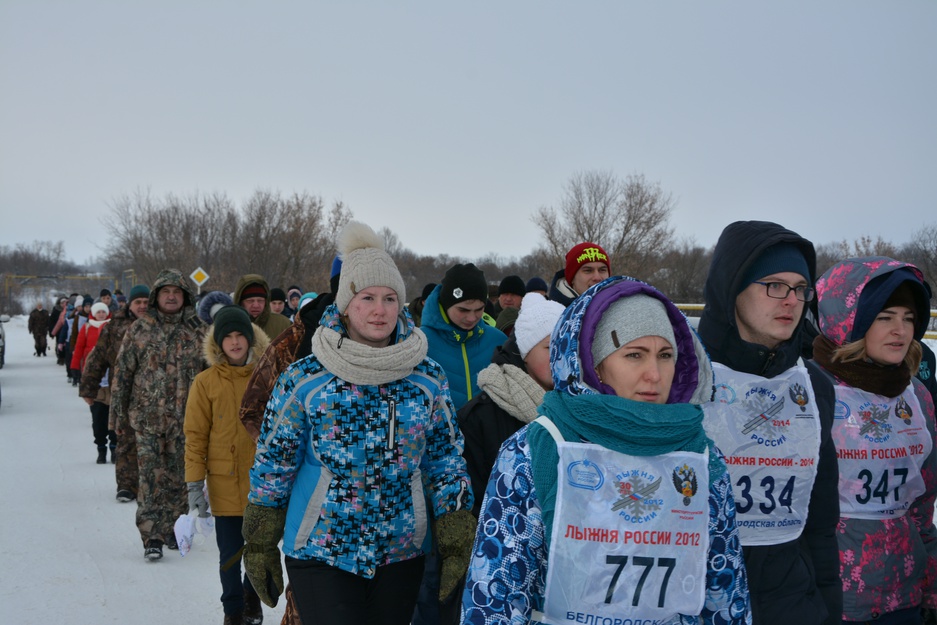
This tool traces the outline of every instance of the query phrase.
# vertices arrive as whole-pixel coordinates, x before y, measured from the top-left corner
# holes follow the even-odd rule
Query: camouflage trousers
[[[135,431],[126,423],[122,430],[123,434],[118,434],[117,438],[115,471],[117,491],[128,490],[136,496],[138,489],[139,473],[136,436]]]
[[[177,517],[188,512],[187,493],[184,478],[184,436],[180,422],[171,422],[165,432],[136,431],[136,443],[139,473],[137,500],[136,522],[144,544],[152,538],[167,543],[175,543],[173,527]]]

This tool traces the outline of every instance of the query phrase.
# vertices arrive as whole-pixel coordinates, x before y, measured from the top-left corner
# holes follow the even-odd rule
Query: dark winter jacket
[[[457,410],[478,394],[477,375],[481,370],[489,365],[495,349],[507,339],[504,333],[482,320],[471,330],[464,330],[452,324],[446,316],[439,303],[439,295],[441,287],[437,286],[427,298],[423,312],[421,328],[426,335],[429,343],[428,356],[440,364],[445,371],[449,381],[449,388],[453,402]]]
[[[839,575],[839,553],[835,531],[839,521],[837,456],[831,436],[834,401],[833,385],[813,363],[806,363],[816,397],[821,428],[818,472],[812,492],[805,529],[797,541],[765,546],[746,546],[744,550],[752,603],[753,622],[760,625],[839,623],[842,610],[842,590]],[[735,304],[742,280],[749,267],[765,249],[779,243],[793,243],[802,250],[811,274],[807,278],[812,283],[815,279],[816,257],[812,243],[789,230],[770,222],[736,222],[725,229],[716,246],[705,288],[705,307],[699,323],[699,333],[713,361],[739,372],[772,378],[795,366],[801,355],[803,336],[803,318],[790,339],[774,350],[744,341],[739,335],[735,315]]]
[[[567,282],[565,278],[565,269],[560,269],[554,276],[550,285],[548,300],[555,301],[563,305],[568,307],[578,295]]]
[[[63,314],[64,310],[57,302],[51,312],[49,322],[49,336],[52,337],[54,336],[56,331],[55,329],[58,322],[60,316]]]
[[[465,439],[464,455],[475,496],[475,506],[473,512],[477,518],[492,468],[497,457],[502,443],[526,424],[536,418],[536,407],[540,402],[532,405],[533,410],[528,414],[523,414],[517,400],[530,395],[532,389],[541,402],[544,392],[528,373],[519,352],[515,337],[511,338],[495,350],[491,364],[478,375],[481,393],[458,411],[458,423]],[[486,390],[485,380],[487,376],[503,378],[507,372],[523,374],[533,388],[516,393],[514,397],[506,394],[500,401],[512,401],[512,412],[521,414],[521,418],[514,416],[498,403]]]
[[[50,317],[49,312],[43,309],[41,310],[37,308],[30,313],[28,320],[28,331],[35,336],[41,336],[49,332],[50,326]]]
[[[259,284],[263,286],[267,294],[263,311],[252,322],[262,328],[271,341],[290,326],[290,322],[288,318],[282,315],[273,313],[270,307],[270,289],[265,279],[261,276],[257,274],[248,274],[241,277],[236,287],[233,299],[234,303],[240,305],[241,301],[241,295],[244,289],[251,284]]]
[[[935,404],[937,404],[937,377],[935,377],[935,355],[933,351],[925,342],[921,341],[923,356],[916,376],[924,385],[931,394]]]

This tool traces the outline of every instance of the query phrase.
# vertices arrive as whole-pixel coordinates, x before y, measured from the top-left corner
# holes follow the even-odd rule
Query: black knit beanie
[[[449,269],[445,275],[440,288],[439,301],[444,310],[446,310],[457,303],[470,300],[478,300],[485,302],[488,296],[488,286],[483,272],[470,262],[465,264],[457,264]]]
[[[511,275],[504,278],[500,283],[498,289],[498,294],[515,294],[523,297],[526,293],[526,288],[523,279],[516,275]]]
[[[254,339],[253,327],[251,323],[250,317],[246,310],[240,306],[232,305],[227,305],[220,309],[213,317],[213,337],[219,348],[222,344],[223,338],[232,332],[238,331],[247,338],[250,345],[253,345]]]

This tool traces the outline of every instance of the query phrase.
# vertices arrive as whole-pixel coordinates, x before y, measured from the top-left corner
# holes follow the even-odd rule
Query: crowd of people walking
[[[145,560],[157,562],[178,545],[173,524],[182,516],[214,517],[225,625],[263,623],[264,607],[286,602],[283,624],[625,623],[930,625],[937,623],[937,533],[933,520],[937,489],[934,357],[922,340],[930,322],[931,287],[917,266],[888,257],[848,258],[819,274],[812,242],[775,222],[744,221],[727,225],[714,249],[701,317],[689,320],[666,295],[640,277],[616,275],[614,259],[596,242],[576,242],[549,283],[538,276],[488,276],[472,263],[457,263],[408,301],[404,278],[373,228],[351,221],[339,236],[328,289],[273,288],[261,274],[245,274],[234,286],[197,297],[182,272],[169,268],[129,291],[59,297],[48,312],[39,301],[27,321],[38,359],[51,350],[90,411],[96,463],[115,465],[115,501],[136,503],[136,524]]]

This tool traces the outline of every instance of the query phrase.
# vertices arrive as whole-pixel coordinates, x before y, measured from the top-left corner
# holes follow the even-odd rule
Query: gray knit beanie
[[[612,303],[602,316],[596,327],[595,335],[591,348],[594,363],[597,367],[604,359],[621,347],[639,338],[646,336],[659,336],[668,341],[673,348],[675,360],[677,356],[677,346],[673,329],[662,301],[647,295],[638,294],[619,299]]]
[[[402,310],[406,300],[405,285],[401,275],[393,260],[384,249],[384,241],[368,225],[353,221],[347,224],[340,234],[338,240],[338,250],[342,262],[338,290],[335,297],[335,303],[340,313],[344,314],[352,298],[363,289],[375,286],[382,286],[390,288],[395,291],[398,297],[398,311]]]

